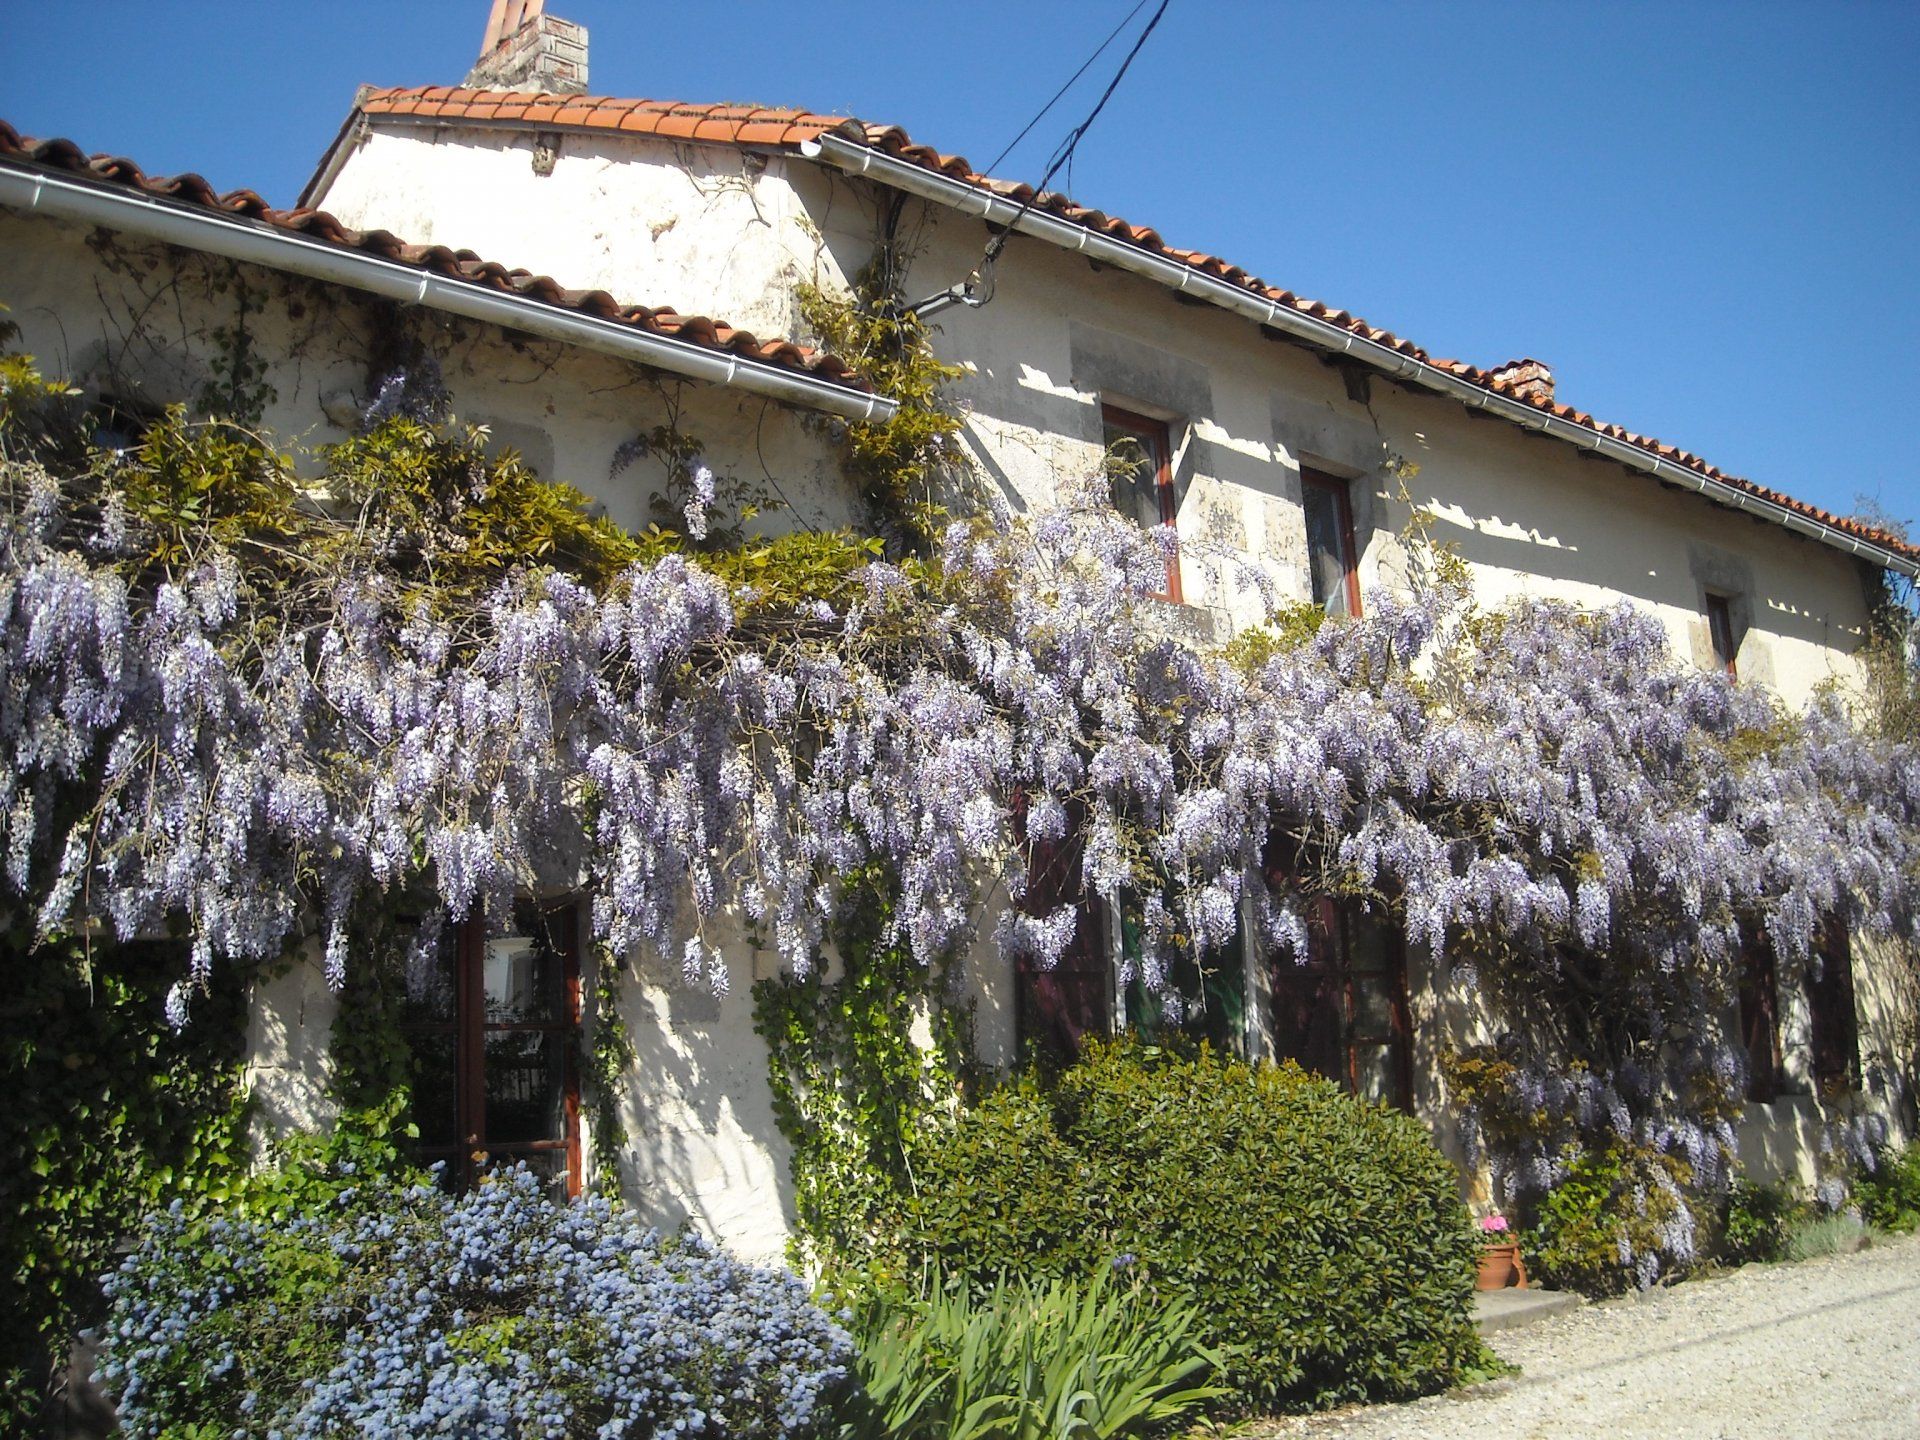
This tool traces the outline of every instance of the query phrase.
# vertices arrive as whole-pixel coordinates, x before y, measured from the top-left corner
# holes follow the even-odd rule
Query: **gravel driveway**
[[[1490,1336],[1490,1344],[1522,1373],[1494,1383],[1405,1405],[1364,1408],[1271,1422],[1251,1434],[1307,1440],[1564,1440],[1823,1440],[1920,1440],[1920,1236],[1885,1242],[1854,1255],[1787,1265],[1749,1266],[1726,1275],[1593,1306]]]

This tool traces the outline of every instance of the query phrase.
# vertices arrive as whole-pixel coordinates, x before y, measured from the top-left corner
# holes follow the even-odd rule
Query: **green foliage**
[[[1875,1228],[1895,1234],[1910,1233],[1920,1228],[1920,1141],[1898,1151],[1888,1148],[1879,1152],[1873,1171],[1856,1174],[1853,1185],[1853,1195],[1864,1219]]]
[[[1684,1191],[1689,1176],[1684,1162],[1651,1149],[1617,1142],[1609,1147],[1585,1150],[1570,1166],[1567,1175],[1539,1202],[1532,1226],[1523,1237],[1524,1254],[1544,1283],[1593,1295],[1621,1294],[1635,1283],[1637,1257],[1654,1255],[1662,1249],[1662,1228],[1677,1222],[1700,1234],[1706,1232]]]
[[[1810,1213],[1810,1207],[1781,1185],[1758,1185],[1743,1180],[1736,1182],[1728,1195],[1720,1236],[1720,1259],[1732,1264],[1776,1261],[1784,1255],[1788,1235],[1796,1222]]]
[[[1104,1264],[1089,1276],[1039,1282],[1001,1281],[979,1298],[968,1287],[946,1285],[937,1276],[919,1293],[884,1285],[857,1291],[851,1307],[860,1384],[842,1440],[1094,1440],[1163,1432],[1229,1392],[1208,1380],[1224,1367],[1225,1356],[1200,1341],[1201,1315],[1190,1300],[1163,1299]]]
[[[791,1145],[796,1214],[794,1262],[833,1262],[865,1255],[886,1214],[913,1185],[909,1161],[911,1137],[959,1096],[971,1071],[966,1017],[946,996],[946,972],[919,965],[906,946],[882,943],[895,892],[890,881],[872,866],[848,878],[834,942],[844,973],[828,982],[818,965],[803,977],[779,976],[755,984],[755,1027],[767,1043],[769,1073],[776,1123]],[[922,1017],[930,1023],[934,1045],[923,1048],[913,1034]]]
[[[1222,656],[1238,668],[1249,673],[1256,672],[1275,655],[1296,650],[1312,641],[1328,618],[1323,608],[1310,602],[1297,602],[1279,607],[1265,623],[1242,630],[1222,648]]]
[[[357,513],[357,522],[340,541],[369,545],[442,614],[453,614],[481,598],[510,568],[532,564],[559,568],[601,588],[646,553],[643,543],[603,517],[591,515],[589,498],[570,485],[541,478],[512,451],[486,456],[484,431],[477,428],[439,427],[396,414],[351,440],[323,449],[329,485],[338,504]]]
[[[1094,1048],[1047,1089],[1030,1076],[917,1136],[910,1156],[916,1187],[896,1218],[904,1267],[926,1264],[984,1287],[1001,1275],[1086,1276],[1113,1255],[1130,1256],[1156,1294],[1190,1297],[1202,1313],[1201,1336],[1213,1346],[1241,1345],[1227,1377],[1243,1404],[1312,1406],[1413,1395],[1449,1385],[1482,1357],[1469,1315],[1472,1280],[1480,1243],[1456,1192],[1457,1176],[1417,1122],[1384,1106],[1360,1102],[1298,1068],[1224,1060],[1205,1049],[1185,1054],[1129,1041]]]
[[[637,1059],[629,1031],[619,1011],[621,959],[605,946],[598,948],[593,991],[593,1029],[586,1069],[588,1096],[593,1108],[592,1141],[594,1161],[593,1176],[596,1191],[614,1200],[619,1194],[619,1157],[627,1136],[618,1101]]]
[[[947,514],[937,499],[941,477],[959,458],[955,440],[962,423],[941,399],[944,386],[963,372],[935,358],[925,323],[899,307],[897,295],[889,294],[879,278],[886,268],[883,260],[857,277],[851,297],[835,297],[812,285],[799,286],[797,297],[803,319],[823,347],[858,366],[879,392],[899,402],[894,418],[884,422],[846,422],[844,442],[847,468],[869,508],[870,523],[886,538],[899,540],[910,549],[927,549]]]
[[[224,980],[196,1006],[190,1026],[176,1034],[163,1020],[163,997],[183,964],[177,947],[160,944],[96,945],[90,952],[74,939],[28,947],[18,926],[5,937],[10,983],[0,1005],[0,1081],[8,1097],[0,1130],[0,1344],[0,1433],[26,1433],[43,1402],[51,1373],[64,1363],[75,1334],[104,1313],[97,1282],[142,1214],[178,1198],[195,1207],[229,1198],[243,1182],[248,1162],[241,1070],[241,989]]]

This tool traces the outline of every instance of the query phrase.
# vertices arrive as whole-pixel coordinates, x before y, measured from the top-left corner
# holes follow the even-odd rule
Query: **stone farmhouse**
[[[1339,615],[1408,583],[1407,524],[1422,510],[1467,565],[1480,600],[1549,596],[1596,607],[1627,599],[1663,621],[1679,653],[1802,706],[1822,685],[1850,683],[1880,573],[1920,574],[1920,550],[1560,402],[1550,365],[1526,358],[1484,368],[1450,359],[1103,211],[992,178],[890,126],[799,110],[589,96],[585,32],[520,0],[500,0],[479,67],[464,85],[361,90],[292,212],[185,177],[155,181],[125,161],[0,131],[0,245],[11,259],[0,294],[45,366],[128,408],[187,397],[207,378],[191,362],[254,295],[256,348],[272,391],[263,420],[282,434],[338,437],[359,413],[382,326],[404,310],[436,329],[456,410],[633,526],[649,519],[648,475],[608,472],[617,447],[672,412],[704,439],[717,470],[777,477],[796,515],[835,525],[854,512],[821,420],[883,416],[891,403],[830,354],[759,336],[800,334],[799,286],[843,290],[880,254],[937,325],[936,349],[957,367],[967,457],[1013,512],[1047,509],[1060,476],[1092,474],[1111,451],[1131,460],[1114,502],[1181,538],[1164,590],[1173,617],[1200,641],[1228,641],[1251,615],[1200,556],[1224,554],[1262,567],[1284,593]],[[637,1052],[621,1187],[664,1224],[687,1218],[748,1254],[777,1254],[787,1234],[786,1163],[745,992],[773,963],[742,944],[730,1002],[690,989],[645,956],[624,1005]],[[1316,917],[1312,963],[1274,965],[1248,945],[1220,1041],[1247,1054],[1291,1058],[1428,1118],[1451,1144],[1437,1054],[1481,1025],[1379,917],[1329,902]],[[444,1084],[444,1112],[422,1120],[428,1142],[542,1156],[577,1188],[586,1163],[566,1032],[580,1022],[578,917],[557,895],[530,898],[524,935],[462,945],[456,983],[536,1017],[538,1063],[495,1078],[483,1011],[469,1003],[421,1040]],[[1894,984],[1863,948],[1814,979],[1789,966],[1754,974],[1740,1019],[1757,1075],[1743,1138],[1750,1162],[1808,1177],[1824,1107],[1844,1103],[1904,1118]],[[1128,1023],[1129,998],[1114,981],[1127,927],[1088,896],[1095,923],[1056,972],[1028,973],[983,947],[967,959],[978,1054],[992,1066]],[[326,1032],[336,1001],[312,963],[260,984],[249,1046],[264,1116],[277,1125],[325,1123]],[[518,1128],[488,1130],[488,1101]],[[204,271],[239,283],[182,283]]]

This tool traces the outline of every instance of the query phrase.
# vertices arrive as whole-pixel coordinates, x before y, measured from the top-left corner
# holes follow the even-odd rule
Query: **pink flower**
[[[1482,1231],[1491,1234],[1508,1232],[1510,1227],[1507,1218],[1503,1215],[1496,1213],[1481,1217],[1479,1224]]]

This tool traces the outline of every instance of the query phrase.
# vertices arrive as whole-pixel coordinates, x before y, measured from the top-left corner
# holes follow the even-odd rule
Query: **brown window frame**
[[[1182,599],[1177,519],[1177,498],[1173,484],[1172,461],[1172,424],[1104,401],[1101,406],[1104,448],[1109,449],[1114,442],[1106,435],[1117,430],[1141,443],[1154,462],[1157,496],[1162,523],[1175,535],[1175,549],[1166,559],[1166,587],[1152,597],[1180,604]]]
[[[1306,489],[1311,488],[1330,493],[1335,502],[1342,562],[1349,618],[1358,618],[1362,615],[1361,594],[1358,573],[1358,552],[1354,530],[1351,491],[1351,482],[1323,472],[1303,467],[1300,471],[1303,489],[1303,513]],[[1309,587],[1312,583],[1311,535],[1309,531]]]
[[[1860,1075],[1858,1019],[1855,1003],[1849,933],[1843,922],[1830,917],[1823,923],[1816,939],[1815,954],[1809,957],[1805,977],[1809,1011],[1812,1072],[1816,1085],[1828,1089],[1858,1088]]]
[[[485,957],[490,936],[484,916],[477,913],[457,927],[453,936],[454,1015],[450,1022],[408,1026],[409,1034],[454,1034],[455,1145],[421,1148],[422,1161],[446,1160],[448,1181],[461,1192],[473,1188],[490,1164],[500,1159],[563,1152],[567,1198],[579,1198],[583,1189],[578,1049],[582,1019],[582,991],[579,962],[579,902],[567,900],[522,902],[536,907],[562,965],[563,1019],[545,1022],[489,1022],[486,1016]],[[486,1134],[486,1041],[488,1034],[549,1033],[559,1037],[563,1069],[563,1134],[557,1139],[495,1143]]]
[[[1710,645],[1716,664],[1732,679],[1737,681],[1737,642],[1731,609],[1732,597],[1714,592],[1707,592],[1704,598]]]
[[[1762,931],[1744,932],[1736,961],[1739,967],[1738,994],[1742,1045],[1748,1060],[1747,1099],[1752,1103],[1771,1104],[1781,1093],[1783,1062],[1775,955],[1771,944]]]

